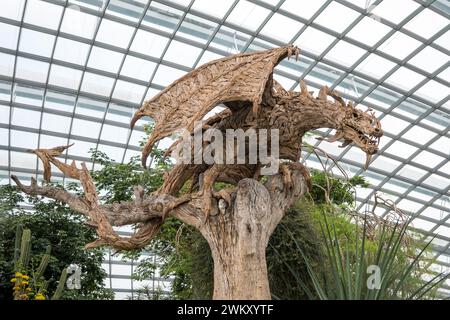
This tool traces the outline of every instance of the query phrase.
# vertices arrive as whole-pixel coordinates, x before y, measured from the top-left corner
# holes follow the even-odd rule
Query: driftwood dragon
[[[271,177],[265,185],[271,197],[280,189],[291,189],[291,198],[280,196],[276,208],[285,209],[306,190],[302,188],[296,189],[294,185],[299,178],[308,183],[308,171],[299,163],[302,138],[307,131],[319,128],[329,128],[337,130],[334,135],[324,139],[330,142],[341,140],[344,146],[353,143],[367,154],[367,166],[372,155],[377,152],[379,140],[383,133],[379,121],[370,110],[364,112],[354,107],[351,102],[346,103],[336,92],[323,87],[316,98],[308,90],[305,82],[301,81],[300,92],[286,91],[273,78],[274,67],[284,58],[298,57],[299,49],[290,45],[270,50],[235,55],[208,63],[192,71],[169,86],[143,105],[136,113],[131,122],[131,127],[144,115],[155,119],[155,126],[142,153],[142,163],[144,167],[155,143],[180,128],[193,132],[195,121],[202,120],[208,112],[220,104],[226,106],[225,110],[205,120],[202,130],[212,127],[222,131],[229,129],[279,129],[279,139],[280,176]],[[78,168],[74,162],[70,166],[57,159],[69,146],[62,146],[51,149],[37,149],[32,151],[44,162],[44,179],[50,180],[51,162],[67,176],[81,181],[85,196],[77,196],[59,188],[46,185],[40,186],[33,178],[30,186],[23,185],[16,176],[11,176],[21,190],[29,194],[41,195],[61,201],[89,218],[88,224],[96,229],[99,239],[85,247],[89,248],[105,245],[124,250],[144,247],[156,233],[167,216],[173,216],[200,229],[224,207],[230,207],[238,192],[235,188],[224,190],[214,190],[214,183],[220,181],[236,186],[243,182],[248,183],[249,178],[259,181],[261,164],[177,164],[165,177],[164,183],[156,193],[148,194],[139,186],[135,186],[135,201],[104,205],[100,204],[94,183],[84,163]],[[114,231],[113,226],[133,224],[139,227],[132,237],[121,237]],[[190,180],[190,188],[187,194],[179,195],[181,188]]]

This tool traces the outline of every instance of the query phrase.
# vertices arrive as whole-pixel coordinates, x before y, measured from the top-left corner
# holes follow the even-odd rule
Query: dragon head
[[[353,142],[362,150],[367,154],[367,158],[365,167],[366,169],[371,160],[373,154],[377,153],[380,139],[383,133],[379,119],[375,115],[371,108],[364,112],[351,106],[351,104],[347,107],[346,114],[341,127],[338,133],[341,132],[344,140],[343,147]]]
[[[370,109],[363,111],[354,107],[352,102],[345,103],[343,99],[334,91],[326,93],[331,96],[339,103],[339,107],[343,112],[343,117],[340,118],[336,127],[336,133],[332,136],[325,138],[318,138],[330,142],[334,142],[338,140],[342,140],[345,142],[339,147],[345,147],[350,144],[353,143],[366,153],[367,157],[364,168],[367,169],[373,155],[378,152],[378,147],[380,139],[383,133],[379,119],[376,117],[374,112]]]

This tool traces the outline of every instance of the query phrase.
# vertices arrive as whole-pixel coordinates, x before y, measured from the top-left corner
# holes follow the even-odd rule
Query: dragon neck
[[[308,131],[316,129],[325,128],[336,129],[340,127],[340,123],[345,116],[345,111],[340,104],[327,100],[322,100],[311,96],[301,95],[295,92],[289,99],[284,98],[278,101],[276,108],[280,110],[274,110],[275,114],[280,113],[285,115],[289,115],[289,121],[291,121],[298,132],[302,135]]]

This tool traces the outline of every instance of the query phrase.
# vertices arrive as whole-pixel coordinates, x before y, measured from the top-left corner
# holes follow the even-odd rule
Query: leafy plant
[[[96,184],[96,187],[102,196],[102,201],[108,203],[131,200],[133,193],[133,187],[139,185],[143,187],[146,192],[152,192],[162,185],[164,172],[170,168],[171,164],[169,160],[163,156],[163,150],[154,147],[151,152],[151,164],[147,170],[143,170],[140,164],[140,157],[138,156],[131,158],[128,163],[116,163],[104,153],[95,149],[90,149],[91,158],[93,162],[99,164],[101,168],[90,173]],[[148,135],[151,131],[153,126],[147,125],[143,128]],[[141,146],[146,142],[144,140],[140,142]]]
[[[327,273],[318,272],[305,253],[303,247],[289,230],[285,230],[293,239],[297,249],[302,256],[307,266],[307,272],[313,284],[314,290],[310,289],[302,278],[300,272],[289,266],[290,270],[297,281],[307,293],[310,298],[348,300],[359,299],[413,299],[434,298],[435,289],[449,276],[441,273],[428,280],[423,279],[424,271],[419,264],[426,259],[425,255],[433,239],[429,240],[415,255],[405,258],[405,252],[404,241],[410,224],[414,217],[403,223],[397,222],[393,225],[385,224],[379,224],[377,233],[376,248],[374,252],[366,249],[368,220],[366,216],[363,221],[361,232],[357,232],[356,246],[351,246],[348,241],[343,241],[339,238],[336,226],[334,222],[335,217],[323,210],[323,222],[321,226],[321,231],[324,242],[326,262],[330,269]],[[411,280],[415,280],[415,285],[411,287]],[[358,225],[355,230],[359,230]]]
[[[75,290],[64,290],[60,299],[113,299],[113,294],[111,290],[103,288],[103,284],[106,274],[101,265],[103,258],[103,250],[84,251],[83,244],[95,240],[95,232],[83,223],[85,218],[73,212],[66,206],[54,201],[43,201],[38,197],[26,197],[14,187],[5,185],[0,187],[0,300],[12,299],[11,292],[14,285],[11,281],[11,274],[15,273],[15,262],[18,258],[18,252],[15,248],[17,243],[14,239],[21,240],[16,235],[18,226],[31,231],[30,250],[34,253],[30,258],[29,265],[37,268],[43,257],[48,257],[48,264],[44,272],[44,277],[47,282],[46,292],[49,297],[59,290],[59,284],[58,280],[64,269],[69,265],[74,263],[81,267],[82,272],[81,283],[81,289]],[[33,207],[33,212],[26,210],[27,207]],[[71,186],[76,193],[77,187]],[[26,275],[32,277],[31,273]]]
[[[44,277],[44,273],[48,265],[50,258],[50,245],[46,250],[45,254],[41,258],[40,262],[37,268],[30,267],[31,249],[31,231],[28,229],[23,230],[21,226],[18,226],[16,233],[14,253],[14,275],[10,281],[13,284],[12,293],[14,300],[46,300],[47,287],[48,283]],[[61,296],[66,279],[67,273],[65,268],[61,275],[57,290],[56,290],[51,299],[54,300],[58,300]]]
[[[136,290],[133,295],[128,297],[129,300],[166,300],[170,299],[170,296],[163,292],[163,290],[159,287],[154,290],[151,286],[147,285]]]
[[[329,177],[328,174],[322,171],[312,170],[311,175],[313,180],[312,189],[310,192],[310,196],[314,201],[315,203],[322,204],[329,202],[333,203],[334,205],[347,207],[353,203],[355,197],[353,189],[355,187],[367,187],[368,184],[363,177],[359,176],[352,177],[346,180]],[[326,188],[329,189],[329,199],[327,199],[327,192],[323,192]]]

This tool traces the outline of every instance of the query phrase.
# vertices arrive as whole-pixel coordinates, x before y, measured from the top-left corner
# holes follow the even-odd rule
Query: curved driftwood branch
[[[64,146],[51,149],[39,149],[34,151],[45,164],[44,176],[50,178],[50,163],[54,164],[65,174],[80,181],[85,195],[81,197],[54,186],[38,186],[36,181],[33,177],[29,186],[23,185],[15,175],[11,177],[21,191],[31,195],[39,195],[54,199],[68,205],[71,209],[84,215],[90,219],[86,223],[96,229],[99,239],[85,246],[91,248],[103,245],[109,245],[120,250],[127,250],[145,247],[159,230],[164,220],[168,214],[172,214],[184,222],[196,226],[201,220],[201,215],[196,208],[187,205],[182,208],[180,206],[188,201],[168,195],[153,195],[145,196],[141,187],[135,187],[135,201],[100,205],[97,192],[91,176],[84,163],[78,168],[74,162],[69,166],[54,158],[69,146]],[[140,224],[135,234],[128,238],[119,236],[112,227],[130,224]]]
[[[39,186],[36,181],[32,176],[30,185],[25,185],[21,182],[17,176],[13,175],[12,174],[11,178],[16,184],[19,189],[25,193],[31,195],[37,195],[42,196],[53,199],[66,204],[73,210],[84,215],[87,215],[89,209],[87,204],[79,197],[71,193],[64,190],[64,189],[53,186]]]

